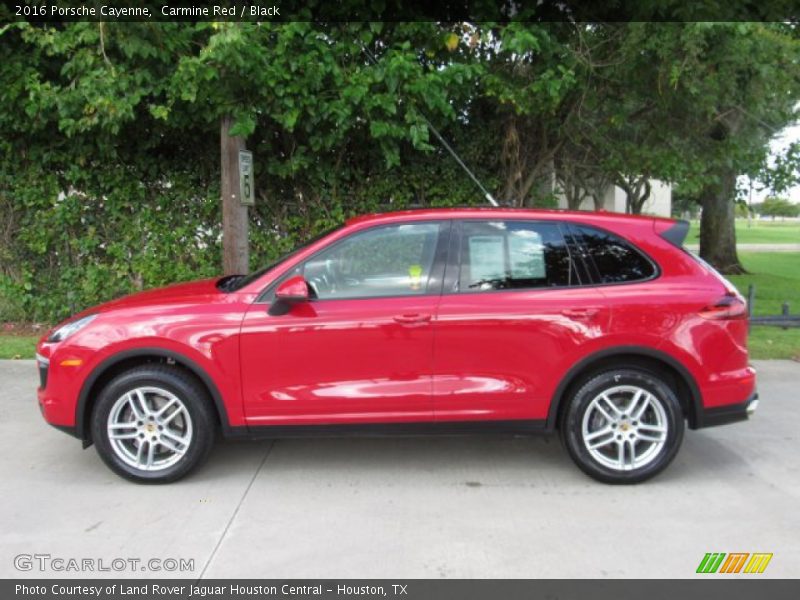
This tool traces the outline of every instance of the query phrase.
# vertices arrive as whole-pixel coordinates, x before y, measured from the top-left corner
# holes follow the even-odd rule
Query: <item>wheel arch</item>
[[[585,381],[591,376],[609,366],[621,364],[649,369],[666,376],[672,381],[691,430],[697,428],[702,410],[702,395],[695,379],[686,367],[670,355],[652,348],[637,346],[621,346],[596,352],[582,359],[570,368],[560,382],[552,396],[547,419],[547,430],[557,429],[566,406],[570,391]]]
[[[193,360],[175,351],[154,347],[144,347],[119,352],[104,360],[98,364],[84,382],[81,388],[76,407],[76,436],[83,441],[84,448],[92,444],[90,421],[92,411],[97,394],[107,382],[120,373],[133,367],[153,362],[163,362],[176,365],[184,369],[194,376],[206,389],[213,402],[214,409],[223,432],[227,433],[230,429],[227,413],[222,397],[216,384],[204,369]]]

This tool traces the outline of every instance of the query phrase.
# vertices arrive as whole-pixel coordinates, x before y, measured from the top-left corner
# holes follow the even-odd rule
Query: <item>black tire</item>
[[[644,481],[656,475],[666,468],[676,455],[683,439],[684,427],[684,416],[675,391],[655,372],[633,368],[618,368],[604,371],[593,376],[577,387],[567,400],[568,404],[560,426],[561,437],[570,455],[580,469],[595,479],[609,484],[629,484]],[[600,416],[599,424],[593,431],[588,428],[588,423],[597,423],[599,408],[592,408],[591,414],[586,416],[594,400],[609,390],[619,390],[609,397],[624,408],[625,386],[630,389],[639,388],[650,394],[650,404],[640,423],[632,419],[630,415],[619,416],[610,410],[613,420]],[[646,427],[659,420],[666,426],[666,435],[642,430],[643,436],[656,435],[664,439],[659,449],[658,443],[638,440],[639,426]],[[651,453],[642,462],[642,466],[636,467],[629,461],[631,447]],[[583,431],[585,418],[589,432],[611,429],[609,433],[602,434],[595,442],[584,442]],[[622,464],[629,462],[625,470],[610,467],[600,460],[614,461],[621,445],[623,449]],[[600,450],[590,451],[588,443],[604,444]],[[631,435],[630,446],[626,445],[625,435]],[[657,410],[656,402],[664,411]],[[597,459],[596,454],[604,454]],[[648,398],[646,394],[639,398]]]
[[[162,364],[148,364],[123,372],[108,383],[101,391],[95,403],[91,419],[91,427],[94,444],[102,460],[117,474],[131,481],[150,484],[174,482],[198,467],[208,458],[215,437],[216,419],[208,393],[196,379],[178,367]],[[150,471],[137,468],[125,462],[112,446],[107,426],[110,413],[119,399],[132,390],[143,387],[158,388],[176,396],[184,404],[191,428],[191,439],[182,456],[174,463],[160,470]]]

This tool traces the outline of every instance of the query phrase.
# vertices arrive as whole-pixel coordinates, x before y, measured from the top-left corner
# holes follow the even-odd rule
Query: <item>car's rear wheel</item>
[[[572,458],[581,469],[594,478],[607,483],[633,483],[645,480],[662,471],[675,458],[683,437],[684,420],[680,404],[672,388],[656,373],[639,369],[622,368],[610,370],[594,375],[572,394],[561,424],[562,438]]]
[[[100,456],[109,467],[124,478],[143,483],[165,483],[179,479],[201,464],[209,454],[214,438],[214,416],[206,390],[192,377],[177,367],[167,365],[144,365],[120,374],[105,386],[97,399],[92,416],[92,433],[94,442]]]

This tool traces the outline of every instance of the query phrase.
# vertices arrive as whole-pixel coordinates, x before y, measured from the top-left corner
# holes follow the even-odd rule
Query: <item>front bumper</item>
[[[755,391],[748,399],[743,402],[738,404],[728,405],[712,408],[702,409],[698,415],[696,428],[702,428],[723,425],[742,421],[746,420],[755,413],[759,403],[759,395]]]
[[[37,353],[36,354],[37,369],[39,376],[39,389],[45,389],[47,385],[48,374],[49,370],[50,360],[47,358]]]
[[[65,377],[64,369],[51,369],[51,358],[37,351],[36,361],[39,378],[39,385],[36,392],[39,409],[45,421],[52,426],[73,436],[78,437],[75,421],[75,410],[74,403],[65,399],[75,396],[74,388],[77,384],[77,380],[72,377]]]

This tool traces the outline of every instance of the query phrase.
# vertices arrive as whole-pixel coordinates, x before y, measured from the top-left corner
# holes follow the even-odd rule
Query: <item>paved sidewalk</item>
[[[639,486],[615,487],[595,483],[574,467],[556,437],[521,438],[493,437],[307,440],[218,444],[207,466],[183,482],[167,486],[139,486],[115,477],[101,462],[93,449],[82,451],[78,442],[43,423],[33,398],[37,379],[33,361],[0,361],[0,577],[97,575],[92,573],[18,572],[12,562],[17,554],[43,553],[65,558],[185,558],[196,561],[193,573],[109,572],[101,576],[268,577],[375,578],[452,577],[485,578],[692,577],[705,552],[774,552],[774,557],[763,577],[800,577],[800,401],[798,394],[800,363],[771,361],[758,362],[761,409],[751,422],[688,433],[675,463],[657,479]]]

